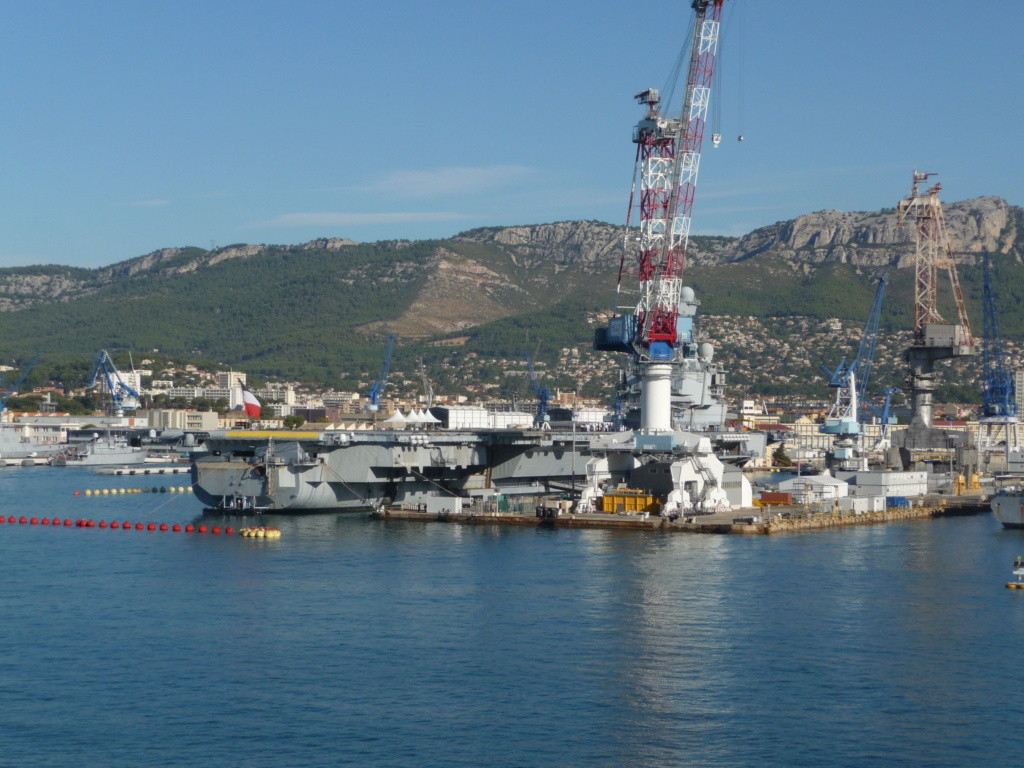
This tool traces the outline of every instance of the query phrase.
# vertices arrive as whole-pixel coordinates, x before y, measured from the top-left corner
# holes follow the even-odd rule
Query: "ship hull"
[[[693,432],[647,438],[628,432],[585,433],[482,430],[421,432],[379,431],[371,432],[309,432],[248,434],[241,431],[212,435],[206,442],[207,452],[192,456],[192,491],[208,510],[237,513],[270,512],[356,511],[400,504],[428,504],[440,497],[465,499],[465,505],[480,497],[530,498],[551,494],[577,494],[586,486],[593,494],[600,485],[613,487],[631,481],[635,468],[659,455],[673,460],[711,451],[709,438]],[[721,485],[721,468],[709,482]],[[705,481],[687,484],[695,488]]]
[[[1009,494],[998,494],[992,497],[991,506],[994,516],[1005,528],[1018,529],[1024,529],[1024,494],[1016,493]]]

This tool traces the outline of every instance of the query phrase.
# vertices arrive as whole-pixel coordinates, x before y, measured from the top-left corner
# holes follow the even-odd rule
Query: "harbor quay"
[[[873,525],[906,521],[986,514],[991,511],[989,497],[983,493],[952,496],[933,494],[915,499],[909,507],[891,507],[875,512],[856,513],[824,505],[800,505],[764,507],[756,509],[753,514],[741,514],[731,511],[702,515],[686,515],[674,519],[645,513],[574,513],[557,499],[544,500],[531,508],[501,510],[492,504],[473,505],[458,510],[426,511],[421,504],[386,506],[370,513],[374,519],[451,523],[473,525],[539,526],[573,528],[620,529],[681,533],[765,535],[853,526]]]

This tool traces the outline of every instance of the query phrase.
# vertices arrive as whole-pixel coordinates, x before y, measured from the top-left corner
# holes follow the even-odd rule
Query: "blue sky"
[[[691,13],[686,0],[589,0],[313,2],[216,1],[70,3],[45,1],[0,5],[0,155],[0,267],[52,263],[99,267],[169,246],[304,242],[320,236],[359,240],[446,237],[473,227],[584,219],[624,223],[633,163],[632,126],[643,112],[631,96],[646,87],[662,87],[683,43]],[[705,146],[693,222],[696,234],[734,234],[821,209],[870,210],[892,206],[908,191],[913,168],[939,172],[947,202],[992,194],[1023,205],[1020,29],[1024,28],[1024,2],[993,0],[974,12],[955,0],[860,0],[856,2],[726,0],[720,62],[722,147]]]

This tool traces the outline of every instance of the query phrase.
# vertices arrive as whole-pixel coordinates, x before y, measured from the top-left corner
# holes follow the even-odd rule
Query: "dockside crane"
[[[983,371],[983,406],[980,421],[983,428],[982,453],[989,451],[994,442],[993,435],[1001,430],[1004,434],[1006,454],[1018,447],[1018,413],[1014,378],[1007,366],[1004,355],[996,305],[996,298],[992,281],[990,257],[986,252],[984,260],[983,301],[984,318],[982,351]]]
[[[390,334],[387,339],[384,356],[380,372],[376,380],[372,386],[367,396],[370,401],[366,409],[375,413],[380,410],[380,405],[390,371],[396,336],[395,334]]]
[[[0,417],[6,412],[7,403],[10,399],[17,394],[20,387],[27,378],[41,357],[37,354],[33,360],[28,364],[15,383],[0,392]],[[0,377],[0,385],[2,385],[3,377]]]
[[[822,365],[822,370],[829,375],[829,387],[837,389],[836,401],[829,418],[851,423],[853,431],[847,434],[858,434],[863,415],[861,406],[873,368],[873,360],[877,343],[883,300],[888,281],[888,273],[884,273],[879,280],[872,306],[860,343],[856,357],[850,362],[844,357],[834,371]],[[832,434],[844,434],[836,431],[824,429],[821,431]]]
[[[632,313],[612,318],[607,328],[598,329],[594,347],[599,350],[627,352],[631,357],[631,378],[640,382],[641,430],[647,433],[669,432],[672,428],[672,374],[686,357],[696,357],[698,353],[692,334],[692,311],[686,311],[683,281],[703,139],[711,93],[724,0],[693,0],[694,22],[690,43],[683,106],[678,118],[662,114],[662,98],[657,89],[646,89],[634,97],[648,110],[634,129],[633,141],[636,145],[634,180],[627,218],[626,241],[616,296],[616,312],[619,304],[626,252],[632,238],[639,238],[639,296]],[[638,182],[639,186],[639,228],[631,226]]]
[[[422,384],[424,396],[426,400],[426,409],[428,410],[433,406],[434,393],[424,360],[421,356],[418,360],[418,366]]]
[[[110,356],[106,350],[102,350],[93,357],[94,363],[91,378],[87,388],[94,387],[102,372],[104,385],[111,396],[111,403],[113,414],[118,417],[123,416],[125,410],[136,410],[139,406],[140,395],[134,388],[125,382]]]
[[[845,357],[833,372],[822,364],[822,368],[829,376],[829,386],[836,389],[836,398],[833,406],[823,425],[818,429],[821,433],[835,436],[831,458],[834,465],[847,469],[866,469],[866,459],[863,455],[861,435],[864,417],[862,406],[872,369],[885,290],[888,282],[888,273],[884,273],[879,280],[869,317],[855,358],[848,362]]]
[[[549,427],[550,417],[548,413],[548,408],[551,397],[550,391],[546,384],[541,383],[535,370],[533,361],[531,356],[527,354],[528,369],[531,383],[534,393],[537,399],[537,413],[535,419],[535,424],[543,429]]]
[[[973,355],[977,352],[968,317],[939,196],[943,185],[936,183],[925,193],[918,186],[936,174],[914,170],[911,196],[898,202],[897,221],[900,227],[913,220],[915,233],[915,306],[913,340],[905,354],[910,370],[908,379],[911,391],[913,414],[910,431],[916,433],[930,431],[933,421],[933,393],[936,387],[935,363],[940,360]],[[938,289],[937,271],[944,267],[948,273],[958,316],[958,324],[946,323],[937,308]],[[928,441],[922,441],[922,447],[926,447]]]

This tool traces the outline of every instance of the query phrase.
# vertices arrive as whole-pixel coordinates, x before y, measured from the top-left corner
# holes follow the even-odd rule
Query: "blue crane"
[[[984,262],[983,305],[984,309],[983,352],[983,418],[1013,418],[1017,416],[1017,410],[1014,379],[1007,367],[1003,351],[990,268],[990,259],[987,253]]]
[[[822,364],[822,368],[829,377],[829,386],[837,389],[836,401],[830,414],[820,431],[827,434],[844,435],[856,435],[861,433],[860,424],[864,417],[860,407],[872,370],[884,294],[889,275],[885,272],[879,281],[872,307],[856,357],[851,361],[844,358],[833,372]]]
[[[102,350],[93,357],[95,362],[88,388],[95,386],[98,378],[102,372],[108,391],[110,392],[113,409],[116,415],[123,415],[124,410],[133,410],[138,408],[140,396],[136,390],[124,381],[106,350]]]
[[[900,388],[892,387],[888,387],[883,390],[884,400],[882,409],[880,412],[875,405],[869,402],[868,405],[875,413],[879,415],[881,427],[879,439],[874,446],[873,450],[878,451],[887,450],[891,444],[891,425],[896,424],[896,419],[891,416],[891,404],[893,395],[901,392]]]
[[[527,359],[528,367],[531,383],[534,393],[538,401],[537,412],[535,423],[540,424],[547,424],[550,420],[548,413],[548,407],[551,397],[550,391],[546,384],[541,384],[536,373],[531,356],[527,354]]]
[[[822,364],[822,368],[830,377],[829,386],[834,388],[847,386],[850,373],[853,373],[858,392],[864,394],[873,368],[873,361],[878,335],[882,305],[889,274],[885,272],[879,280],[874,300],[856,358],[848,362],[845,357],[833,372]]]
[[[38,354],[28,365],[14,384],[0,392],[0,415],[6,412],[7,403],[13,396],[17,394],[19,388],[24,382],[40,358]],[[0,377],[0,385],[3,381],[3,377]]]
[[[380,404],[385,388],[391,365],[396,336],[395,334],[390,334],[387,340],[384,357],[379,375],[378,376],[367,396],[370,401],[367,407],[368,411],[376,412],[380,410]]]

